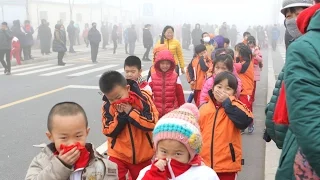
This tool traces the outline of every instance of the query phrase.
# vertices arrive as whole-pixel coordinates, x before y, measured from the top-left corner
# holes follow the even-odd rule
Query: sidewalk
[[[265,158],[265,180],[273,180],[275,179],[275,175],[278,167],[278,162],[280,158],[281,152],[281,150],[277,148],[277,147],[273,141],[266,143]],[[273,64],[272,54],[272,50],[270,48],[268,51],[268,82],[267,103],[271,99],[275,85],[275,80],[276,82]]]

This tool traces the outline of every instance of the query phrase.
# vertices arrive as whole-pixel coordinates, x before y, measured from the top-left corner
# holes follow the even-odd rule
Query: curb
[[[265,180],[274,180],[278,166],[278,162],[280,158],[281,152],[281,150],[277,148],[276,144],[272,141],[268,143],[266,143],[265,156]],[[275,82],[276,82],[274,71],[273,64],[272,52],[270,48],[268,51],[268,84],[267,101],[268,103],[273,94],[273,90],[275,86]]]

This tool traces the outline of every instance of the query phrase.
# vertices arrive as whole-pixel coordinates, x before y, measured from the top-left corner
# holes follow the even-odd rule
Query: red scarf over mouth
[[[130,104],[132,106],[138,107],[139,110],[142,110],[143,109],[141,101],[141,98],[135,93],[131,91],[129,91],[129,96],[128,98],[120,99],[112,103],[112,105],[116,110],[117,105],[122,104]]]

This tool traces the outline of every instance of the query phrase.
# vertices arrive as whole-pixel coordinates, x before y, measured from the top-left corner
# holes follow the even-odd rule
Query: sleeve
[[[313,170],[319,175],[320,173],[320,123],[319,119],[320,115],[319,107],[320,103],[320,93],[319,89],[320,87],[319,58],[320,60],[319,54],[315,47],[305,41],[299,40],[292,43],[289,47],[287,53],[284,78],[289,119],[289,128],[295,136],[298,144]]]
[[[109,137],[115,138],[116,137],[120,134],[127,124],[128,122],[128,115],[124,113],[121,113],[117,116],[111,114],[110,111],[110,103],[107,102],[106,101],[102,107],[102,118],[103,130],[103,134]]]
[[[31,29],[31,30],[30,34],[33,35],[34,34],[34,30],[32,26]]]
[[[205,58],[203,57],[202,56],[199,60],[200,67],[203,72],[207,72],[209,70],[209,66],[208,68],[206,61],[205,63]]]
[[[150,95],[143,91],[141,91],[146,100],[145,102],[143,101],[142,100],[143,106],[143,110],[141,111],[137,110],[139,109],[132,108],[128,115],[129,117],[128,119],[131,124],[140,129],[144,131],[153,131],[155,124],[158,120],[158,111],[157,111],[155,106],[153,103],[152,98]]]
[[[5,36],[6,34],[7,38],[11,40],[13,37],[12,32],[10,30],[6,30],[8,31],[5,31]]]
[[[184,68],[185,67],[183,53],[181,45],[179,41],[177,41],[177,45],[176,50],[177,55],[180,67],[180,68]]]
[[[40,162],[42,161],[46,158],[48,158],[41,154],[40,154],[34,158],[31,163],[27,172],[27,174],[25,180],[48,180],[65,179],[69,179],[70,175],[72,174],[72,170],[63,165],[61,161],[57,158],[55,157],[48,163]]]
[[[188,66],[187,68],[188,70],[188,78],[187,76],[188,83],[191,83],[189,82],[194,81],[194,72],[192,64],[193,61],[191,61]]]
[[[147,170],[146,168],[150,168],[149,167],[147,167],[144,169],[140,171],[139,175],[137,179],[138,180],[167,180],[168,178],[166,176],[166,171],[161,171],[153,164],[151,165],[150,169]]]
[[[185,99],[183,90],[180,78],[178,76],[176,86],[176,95],[178,102],[179,107],[183,105],[184,103],[185,105]]]
[[[261,52],[259,51],[261,50],[256,50],[255,54],[255,58],[259,64],[260,63],[263,61]]]
[[[232,99],[235,97],[230,97],[223,102],[222,105],[224,108],[226,113],[229,118],[234,124],[237,128],[242,130],[247,128],[252,122],[253,120],[253,116],[251,112],[241,103],[237,101],[234,103],[232,103]]]
[[[201,88],[200,99],[200,104],[206,103],[204,102],[207,100],[205,100],[208,95],[209,90],[212,89],[213,83],[213,77],[212,77],[208,79],[207,79],[204,84],[202,90]]]
[[[242,74],[246,72],[250,65],[251,61],[252,60],[246,60],[242,65],[242,67],[240,71],[241,74],[242,72]]]

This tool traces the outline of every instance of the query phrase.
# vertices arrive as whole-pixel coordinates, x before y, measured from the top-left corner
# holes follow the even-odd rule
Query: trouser
[[[255,100],[256,86],[257,81],[254,81],[254,87],[252,95],[252,102],[256,101]]]
[[[63,62],[63,59],[65,52],[58,52],[58,64]]]
[[[10,49],[6,49],[6,50],[1,49],[0,52],[0,59],[1,63],[5,70],[5,72],[11,72],[11,67],[10,54],[11,50]],[[6,57],[6,62],[4,61],[4,57]]]
[[[24,57],[24,60],[28,60],[31,59],[31,46],[27,46],[22,48]]]
[[[136,180],[139,175],[139,173],[142,169],[151,164],[151,160],[138,164],[131,164],[123,161],[117,158],[113,157],[109,157],[109,160],[117,164],[118,168],[118,176],[119,180],[126,180],[126,176],[128,173],[129,172],[132,179],[132,180]]]
[[[244,104],[245,104],[250,111],[253,112],[253,100],[252,95],[240,95],[239,100]],[[254,121],[253,121],[251,125],[255,124],[254,123]]]
[[[13,56],[16,60],[18,65],[21,65],[21,52],[20,48],[16,48],[12,50],[11,51],[10,58],[12,61]]]
[[[152,45],[148,45],[146,48],[146,52],[144,54],[143,59],[149,59],[149,54],[152,47]]]
[[[134,55],[135,47],[135,42],[129,42],[129,53],[130,55]]]
[[[197,107],[201,106],[200,105],[200,98],[201,90],[194,90],[194,101]]]
[[[73,47],[75,43],[75,39],[73,38],[69,38],[70,43],[69,52],[75,52]]]
[[[217,173],[218,176],[220,180],[236,180],[237,176],[237,173]]]
[[[272,40],[272,49],[275,51],[277,47],[277,40]]]
[[[116,53],[117,45],[117,40],[113,40],[113,46],[114,44],[113,53],[115,54]]]
[[[126,54],[130,54],[128,52],[128,47],[129,43],[125,42],[125,50]]]
[[[87,47],[88,47],[89,43],[88,37],[84,37],[84,41]]]
[[[97,44],[90,43],[91,49],[91,56],[92,62],[96,62],[97,61],[97,57],[99,48],[99,43]]]

